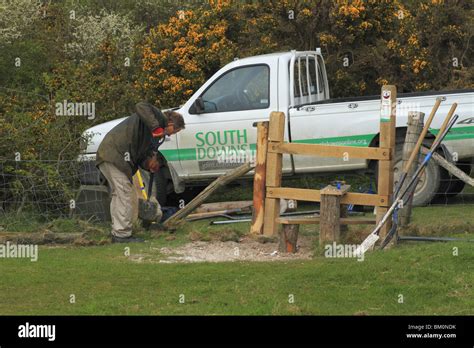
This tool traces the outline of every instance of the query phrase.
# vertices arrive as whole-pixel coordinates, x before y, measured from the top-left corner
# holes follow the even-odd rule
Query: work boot
[[[142,242],[146,241],[144,239],[131,236],[129,237],[120,237],[112,236],[112,243],[131,243],[138,242]]]

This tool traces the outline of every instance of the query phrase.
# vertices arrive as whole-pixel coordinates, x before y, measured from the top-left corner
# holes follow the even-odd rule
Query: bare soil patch
[[[170,248],[164,247],[159,249],[160,257],[159,263],[181,263],[204,262],[224,262],[247,261],[273,261],[305,259],[311,259],[313,254],[312,251],[312,243],[310,238],[301,236],[298,241],[298,250],[296,254],[282,253],[278,252],[278,243],[272,242],[262,243],[252,238],[242,238],[239,242],[231,241],[224,242],[220,241],[209,241],[211,242],[197,241],[191,242],[175,248]]]

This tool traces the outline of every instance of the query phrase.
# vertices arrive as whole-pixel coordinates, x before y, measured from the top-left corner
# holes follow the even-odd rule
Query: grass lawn
[[[404,243],[390,250],[369,252],[362,263],[353,259],[329,259],[317,254],[312,260],[175,264],[166,264],[155,262],[135,262],[132,257],[146,250],[175,246],[187,242],[191,233],[204,235],[218,233],[224,227],[208,226],[208,221],[189,223],[177,231],[173,240],[164,234],[149,238],[145,244],[130,244],[130,257],[124,255],[124,245],[74,246],[40,246],[38,262],[25,259],[0,259],[0,314],[84,315],[88,314],[107,315],[119,314],[130,315],[231,315],[366,315],[413,315],[470,315],[474,314],[474,243],[460,242],[438,243]],[[432,229],[433,234],[474,239],[474,217],[472,205],[414,208],[414,233],[421,235],[428,234]],[[240,234],[248,231],[248,223],[233,225],[234,232]],[[49,226],[71,232],[72,228],[63,221]],[[303,234],[314,234],[315,226],[307,226]],[[72,293],[75,297],[75,303],[70,303]],[[3,227],[11,229],[7,223],[2,222]],[[456,247],[459,255],[452,255]]]

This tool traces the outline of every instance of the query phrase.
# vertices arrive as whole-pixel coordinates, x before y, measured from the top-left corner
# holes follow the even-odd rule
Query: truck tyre
[[[429,161],[423,174],[415,190],[413,201],[413,205],[418,206],[423,206],[429,204],[435,197],[439,189],[441,181],[441,174],[440,167],[433,161]],[[402,166],[403,162],[402,157],[403,147],[403,143],[397,142],[396,147],[396,151],[394,167],[394,187],[397,187],[402,170]],[[420,153],[419,159],[419,163],[421,163],[425,156]],[[406,180],[410,180],[409,176]]]

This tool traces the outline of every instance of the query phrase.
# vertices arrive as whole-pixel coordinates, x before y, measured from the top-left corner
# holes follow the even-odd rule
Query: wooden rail
[[[268,152],[275,153],[301,155],[309,155],[322,157],[347,158],[371,159],[376,160],[390,160],[390,149],[386,148],[368,147],[341,146],[313,144],[289,143],[273,143],[268,150]]]

